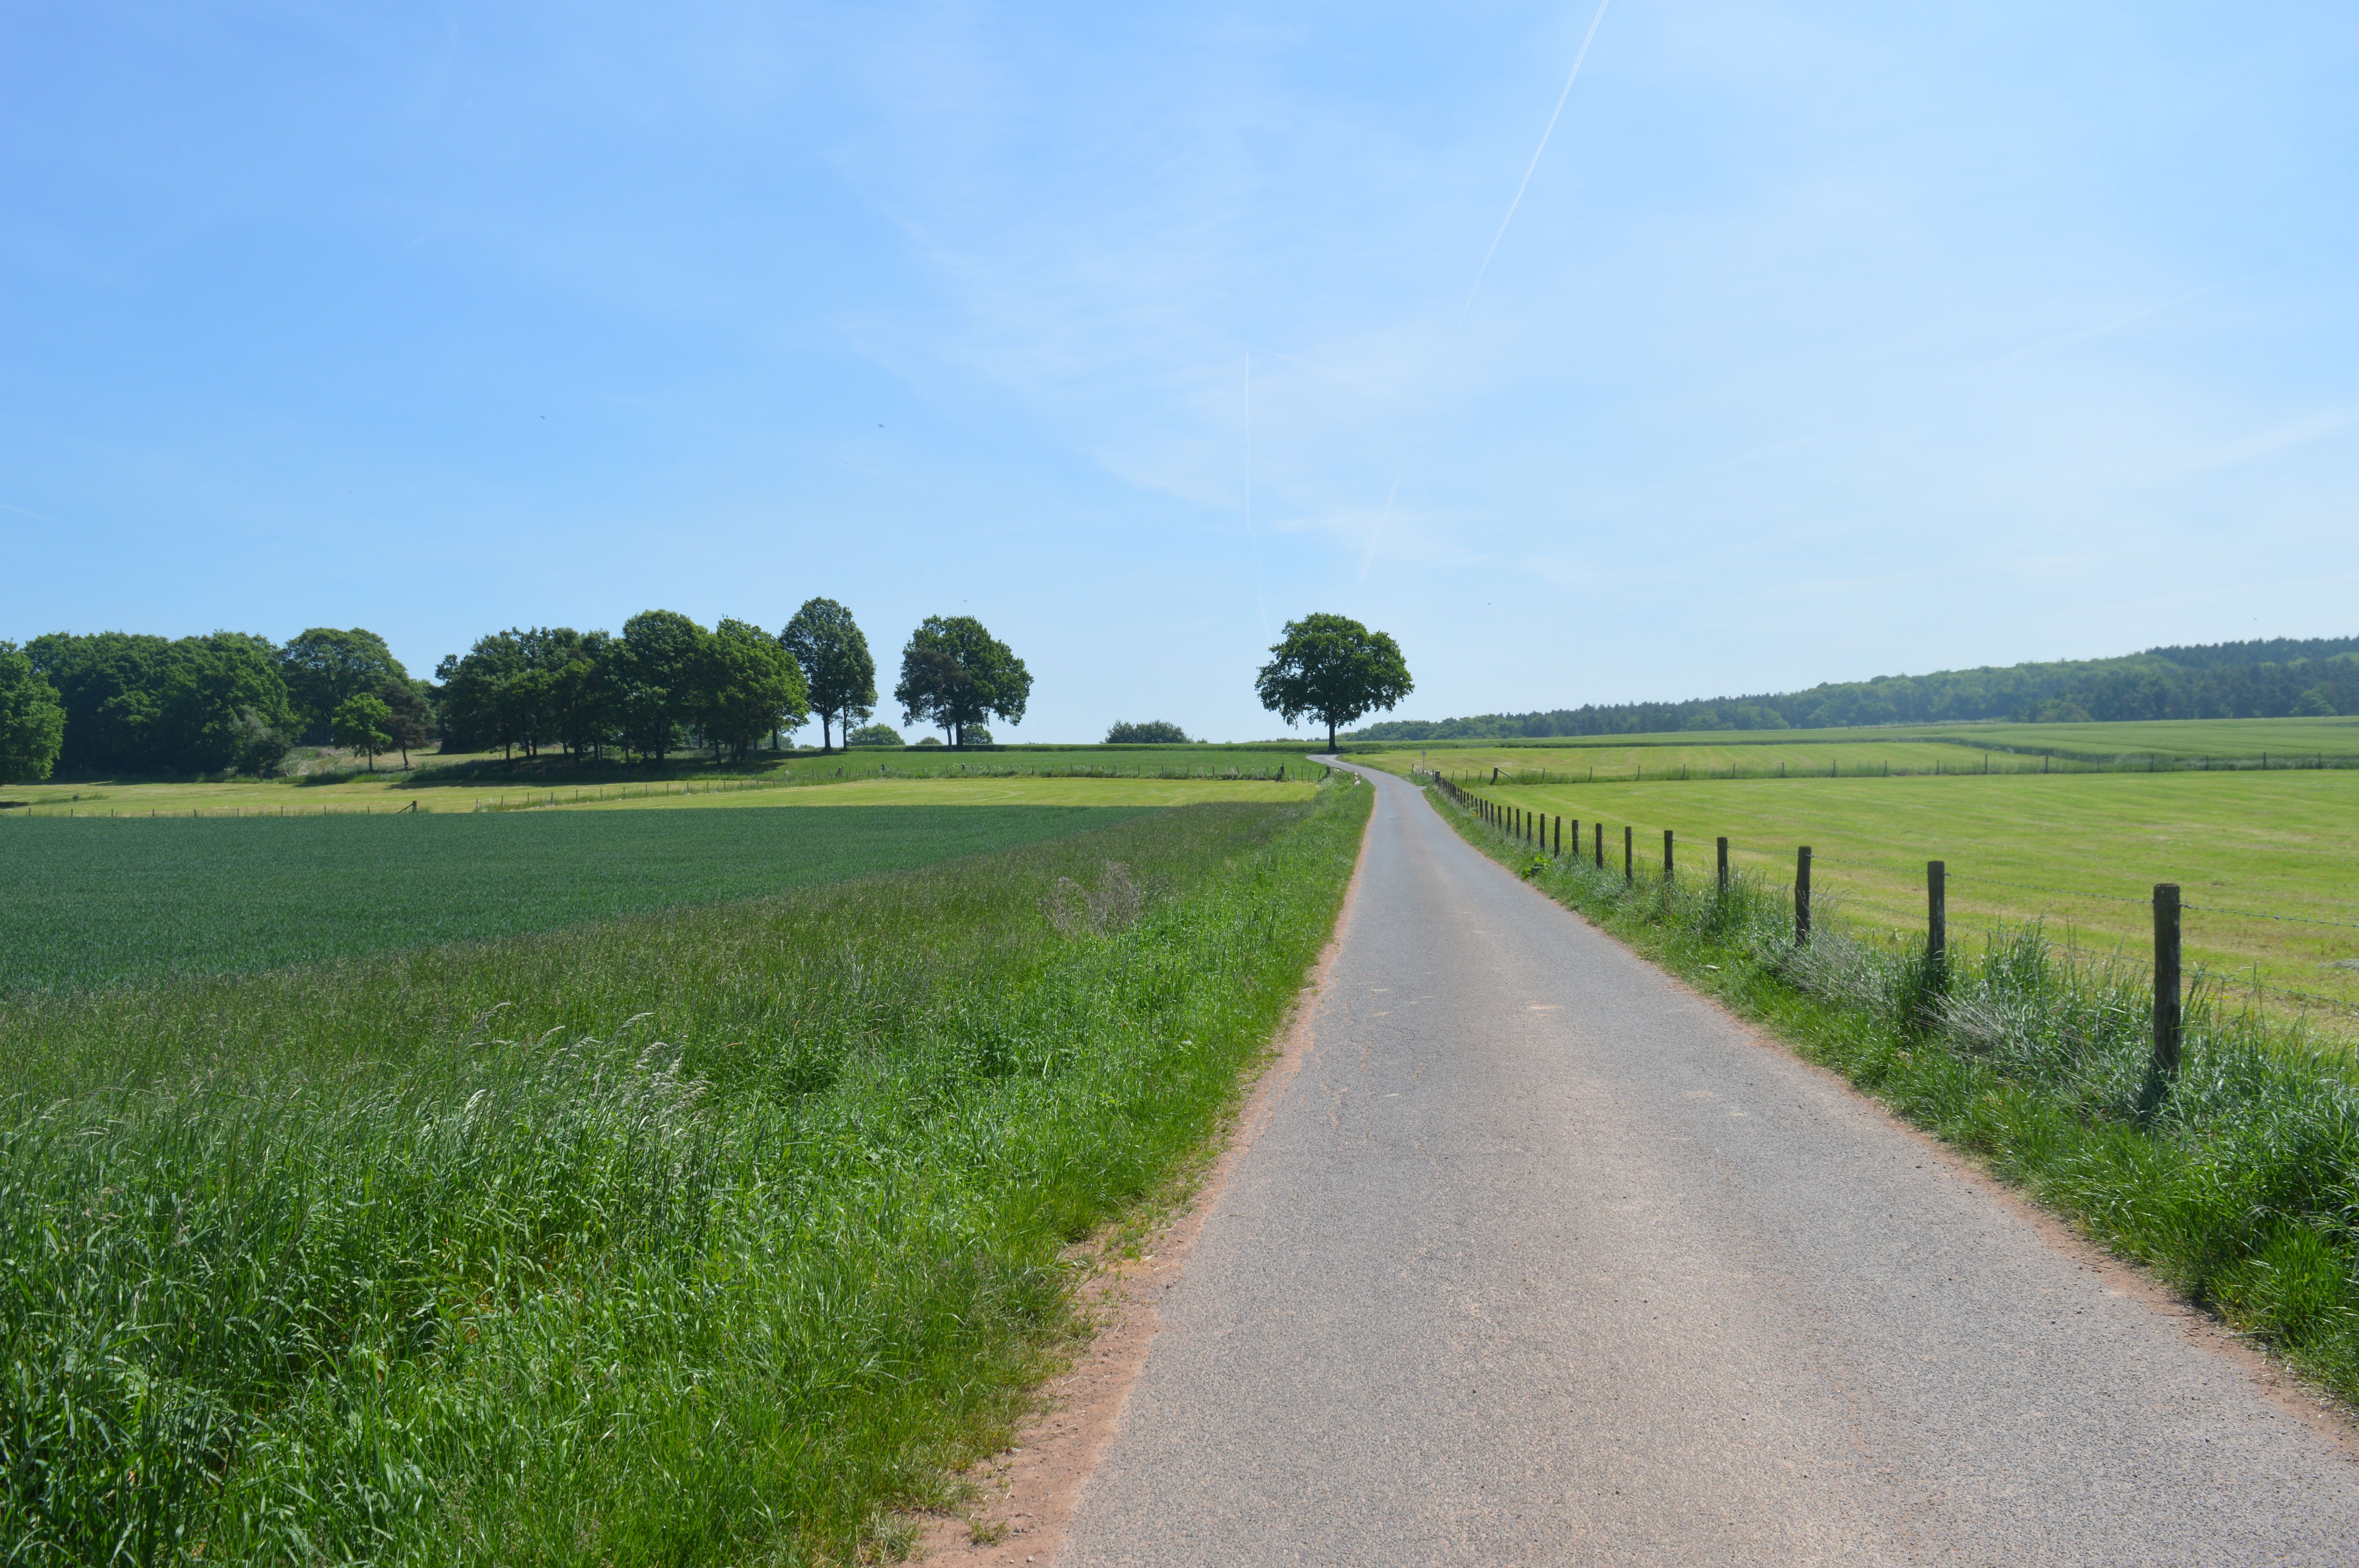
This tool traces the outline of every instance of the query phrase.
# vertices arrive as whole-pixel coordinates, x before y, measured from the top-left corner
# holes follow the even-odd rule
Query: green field
[[[1331,931],[1373,792],[1338,785],[1296,805],[1209,805],[1120,819],[1031,845],[742,902],[306,967],[16,995],[0,1007],[0,1268],[9,1360],[0,1505],[12,1562],[793,1564],[897,1558],[909,1538],[901,1509],[955,1506],[951,1475],[997,1444],[1078,1324],[1075,1244],[1169,1199],[1204,1151]],[[187,845],[334,847],[356,903],[380,890],[347,846],[444,845],[622,884],[651,877],[614,849],[623,830],[792,832],[843,813],[723,812],[523,816],[301,825],[350,836],[271,838],[295,824],[172,824]],[[122,824],[74,824],[49,843],[159,846]],[[912,838],[936,819],[904,809],[892,815]]]
[[[140,976],[261,968],[540,930],[672,906],[755,898],[790,887],[913,867],[1069,834],[1137,815],[1143,806],[875,804],[826,810],[619,811],[230,819],[22,819],[1,824],[0,995],[29,987],[85,986]]]
[[[1673,829],[1678,858],[1692,875],[1710,872],[1715,838],[1728,836],[1734,862],[1789,883],[1797,847],[1812,846],[1814,887],[1862,926],[1915,934],[1924,927],[1926,861],[1946,862],[1951,925],[1970,933],[2040,920],[2059,941],[2139,957],[2151,949],[2150,890],[2158,881],[2182,885],[2187,960],[2232,1000],[2258,987],[2265,1008],[2318,1008],[2325,1019],[2359,1005],[2359,772],[2321,772],[1857,778],[1482,787],[1473,792],[1516,807],[1583,824],[1583,850],[1593,854],[1595,825],[1606,825],[1609,864],[1620,865],[1622,827],[1635,827],[1639,860],[1659,864],[1662,830]]]
[[[1845,773],[1878,770],[1888,762],[1895,772],[1978,770],[1987,752],[1996,771],[2014,766],[2036,772],[2043,756],[2055,763],[2125,770],[2153,765],[2199,767],[2206,761],[2245,766],[2359,765],[2359,717],[2312,719],[2209,719],[2079,724],[1961,724],[1819,730],[1684,732],[1514,740],[1351,743],[1346,748],[1354,760],[1399,770],[1426,753],[1435,767],[1454,774],[1523,770],[1626,776],[1642,764],[1648,778],[1686,764],[1697,774],[1720,771],[1774,772],[1778,761],[1824,773],[1832,763]]]

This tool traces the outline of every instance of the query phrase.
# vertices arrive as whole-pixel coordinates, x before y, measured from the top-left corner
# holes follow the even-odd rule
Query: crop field
[[[1169,1199],[1201,1155],[1332,929],[1373,792],[1337,784],[1301,803],[1209,805],[1133,816],[929,867],[504,938],[277,969],[15,994],[0,1005],[0,1271],[11,1362],[0,1498],[10,1558],[27,1562],[802,1564],[897,1558],[910,1537],[905,1510],[956,1505],[948,1476],[999,1443],[1075,1326],[1076,1244]],[[484,852],[490,834],[529,835],[560,865],[616,829],[839,824],[849,813],[683,812],[304,823],[307,832],[463,831],[441,841]],[[277,822],[192,827],[255,854]],[[592,877],[647,881],[646,870],[591,860]],[[103,843],[123,825],[55,824]],[[384,878],[361,874],[350,896],[376,897]]]
[[[2151,886],[2171,881],[2183,886],[2186,960],[2227,1001],[2249,996],[2267,1011],[2314,1011],[2323,1024],[2348,1019],[2359,995],[2359,771],[1801,779],[1477,788],[1473,792],[1525,810],[1582,822],[1583,852],[1593,855],[1595,824],[1606,825],[1609,866],[1620,865],[1622,827],[1635,827],[1639,862],[1659,865],[1662,830],[1672,829],[1679,862],[1691,875],[1711,875],[1716,837],[1728,836],[1734,862],[1789,885],[1798,845],[1813,848],[1813,890],[1857,925],[1913,935],[1924,928],[1926,861],[1945,861],[1950,924],[1960,934],[2040,921],[2059,942],[2137,957],[2151,952]]]
[[[262,968],[535,931],[679,905],[755,898],[799,885],[900,870],[1065,835],[1124,819],[1158,804],[1029,805],[870,800],[829,811],[592,812],[223,819],[22,819],[0,824],[0,996],[28,987],[87,986],[142,976]]]
[[[58,782],[0,788],[0,816],[265,816],[462,812],[525,805],[633,803],[712,804],[707,797],[756,795],[779,802],[805,787],[919,781],[998,781],[1010,803],[1055,804],[1083,799],[1070,788],[1114,783],[1165,787],[1138,796],[1157,804],[1182,804],[1201,799],[1295,799],[1325,772],[1299,748],[1141,747],[996,752],[870,751],[755,760],[740,767],[679,761],[661,768],[575,767],[557,758],[506,764],[484,757],[399,773],[319,774],[301,779],[153,783]]]

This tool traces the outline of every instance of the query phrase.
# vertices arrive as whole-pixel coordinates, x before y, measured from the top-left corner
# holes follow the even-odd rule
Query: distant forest
[[[1977,720],[2067,722],[2359,714],[2359,637],[2302,640],[2281,639],[2158,648],[2122,657],[1951,671],[1821,685],[1804,691],[1662,702],[1610,704],[1522,714],[1490,714],[1436,721],[1397,720],[1365,726],[1344,739],[1399,741],[1591,736],[1653,732],[1838,728]]]

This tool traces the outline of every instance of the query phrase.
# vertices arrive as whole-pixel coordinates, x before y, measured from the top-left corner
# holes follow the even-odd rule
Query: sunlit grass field
[[[896,1560],[910,1537],[903,1510],[954,1505],[949,1475],[999,1443],[1073,1325],[1074,1244],[1162,1199],[1206,1146],[1332,929],[1373,791],[1336,785],[1311,800],[1098,815],[1085,830],[921,868],[536,933],[245,973],[0,997],[0,1323],[11,1373],[0,1403],[0,1514],[10,1560],[27,1562],[788,1564]],[[228,846],[206,876],[264,878],[292,845],[345,856],[232,896],[266,903],[276,888],[346,900],[495,901],[463,863],[485,856],[491,881],[543,861],[592,886],[790,871],[802,832],[848,833],[864,808],[826,812],[588,812],[290,823],[16,823],[56,844]],[[894,808],[874,821],[911,843],[1010,808]],[[624,848],[642,835],[721,834],[725,853],[667,870]],[[430,864],[347,849],[455,850]]]
[[[1926,861],[1946,861],[1951,926],[1957,932],[2041,920],[2058,940],[2142,957],[2151,951],[2151,887],[2168,881],[2182,885],[2187,959],[2231,1000],[2257,983],[2359,1007],[2359,771],[1808,779],[1480,787],[1474,792],[1519,808],[1582,823],[1582,852],[1593,855],[1594,824],[1606,825],[1609,865],[1620,865],[1622,827],[1635,827],[1639,861],[1659,864],[1662,829],[1673,829],[1678,860],[1690,875],[1711,875],[1716,837],[1728,836],[1734,862],[1790,883],[1797,846],[1812,846],[1814,886],[1861,925],[1913,935],[1924,929]],[[2261,1003],[2280,1011],[2307,1004],[2263,991]]]
[[[1978,769],[1987,750],[1993,769],[2038,768],[2042,755],[2062,762],[2136,768],[2150,758],[2163,764],[2216,761],[2297,767],[2325,762],[2359,762],[2359,718],[2212,719],[2081,724],[1958,724],[1820,730],[1684,732],[1482,741],[1349,743],[1353,760],[1398,769],[1422,752],[1451,773],[1516,769],[1629,773],[1642,762],[1648,777],[1686,763],[1695,772],[1773,769],[1780,758],[1798,767],[1807,759],[1822,773],[1834,762],[1845,773],[1890,762],[1896,772],[1939,761],[1944,773]]]
[[[935,799],[891,802],[847,791],[801,792],[841,806],[838,810],[560,811],[481,815],[66,820],[43,816],[0,825],[0,996],[28,987],[88,986],[139,976],[255,969],[543,930],[669,907],[756,898],[797,886],[915,867],[1107,826],[1162,802],[1054,805],[942,801],[943,784],[916,784]],[[709,798],[772,802],[795,791]]]
[[[2043,758],[2000,752],[1971,751],[1937,741],[1878,740],[1832,743],[1793,741],[1779,742],[1723,741],[1717,739],[1674,745],[1622,742],[1554,750],[1507,748],[1431,751],[1423,763],[1466,785],[1487,781],[1495,767],[1505,781],[1577,783],[1672,779],[1816,775],[1821,777],[2042,771]],[[1417,762],[1417,753],[1388,752],[1372,756],[1354,752],[1352,759],[1399,772]]]
[[[1041,805],[1179,805],[1208,800],[1299,800],[1325,771],[1299,748],[1161,747],[967,753],[864,750],[827,756],[757,757],[744,766],[679,761],[661,768],[574,768],[555,758],[507,765],[492,757],[451,763],[421,756],[419,770],[295,779],[149,783],[60,782],[0,787],[0,820],[22,816],[272,816],[459,812],[629,802],[633,806],[830,803],[833,796],[813,790],[930,781],[970,787],[959,799],[980,803]],[[1116,800],[1108,787],[1128,790]]]

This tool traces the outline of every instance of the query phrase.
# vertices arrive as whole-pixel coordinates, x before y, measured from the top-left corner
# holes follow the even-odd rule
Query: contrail
[[[1611,1],[1602,0],[1600,4],[1523,178],[1495,237],[1484,257],[1460,318],[1461,327],[1476,297],[1488,267],[1513,219],[1539,161]]]
[[[1610,5],[1610,0],[1601,0],[1521,181],[1480,265],[1451,335],[1453,341],[1462,333],[1490,264],[1508,231],[1592,45]],[[1372,531],[1356,586],[1364,588],[1377,546],[1387,524],[1397,490],[1405,473],[1407,459],[1405,455],[1394,476],[1379,520]]]

